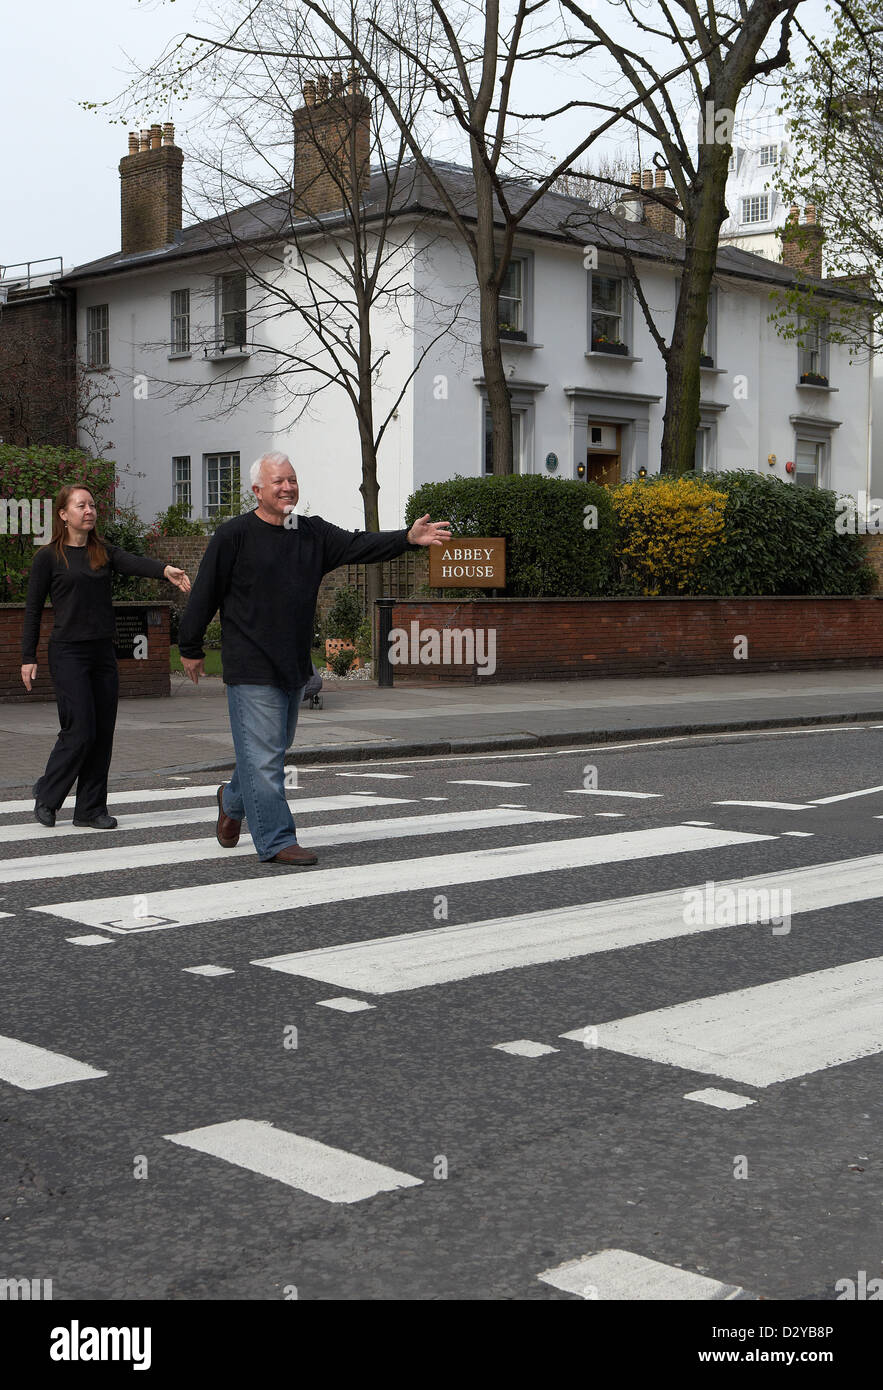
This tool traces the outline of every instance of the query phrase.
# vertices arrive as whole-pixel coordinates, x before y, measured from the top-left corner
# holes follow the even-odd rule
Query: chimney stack
[[[782,243],[782,264],[816,278],[823,278],[822,252],[824,239],[824,233],[816,218],[815,204],[807,204],[805,211],[805,221],[801,224],[798,206],[792,203],[787,221],[779,233]]]
[[[128,153],[119,163],[121,202],[121,249],[123,253],[134,253],[158,249],[170,243],[182,226],[182,177],[183,153],[174,143],[174,126],[168,122],[163,125],[158,124],[128,135]]]
[[[303,83],[304,105],[293,113],[294,141],[295,148],[292,192],[295,215],[312,215],[342,209],[351,195],[352,161],[356,163],[356,196],[364,192],[369,182],[371,102],[359,89],[359,80],[354,68],[350,68],[345,91],[341,72],[332,73],[330,88],[328,77],[322,75]]]

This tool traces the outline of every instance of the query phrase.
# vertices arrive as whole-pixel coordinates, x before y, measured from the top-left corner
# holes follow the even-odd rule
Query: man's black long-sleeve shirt
[[[35,664],[40,632],[42,610],[48,594],[54,613],[54,626],[50,637],[56,640],[72,641],[114,638],[114,629],[111,572],[162,579],[167,562],[126,552],[108,541],[103,540],[109,563],[94,571],[90,566],[87,547],[64,546],[67,565],[57,557],[54,545],[48,545],[37,551],[29,576],[22,636],[22,665]]]
[[[343,564],[390,560],[412,548],[406,530],[374,533],[348,532],[318,517],[297,516],[297,526],[273,525],[252,511],[223,522],[214,533],[202,561],[179,630],[180,655],[195,660],[205,656],[201,645],[207,625],[219,609],[221,618],[223,678],[226,684],[272,685],[289,691],[305,684],[313,674],[310,657],[315,609],[320,582],[325,573]]]

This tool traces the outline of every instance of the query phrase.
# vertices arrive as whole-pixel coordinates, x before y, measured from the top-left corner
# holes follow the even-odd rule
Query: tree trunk
[[[477,153],[473,150],[473,171],[475,176],[477,217],[474,256],[479,294],[480,336],[483,373],[493,431],[493,473],[498,476],[514,472],[511,404],[511,397],[504,371],[499,333],[499,284],[497,278],[497,254],[493,216],[494,194],[490,178]]]

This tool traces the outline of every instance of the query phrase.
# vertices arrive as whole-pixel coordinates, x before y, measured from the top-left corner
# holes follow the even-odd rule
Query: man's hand
[[[185,673],[194,684],[198,684],[200,676],[205,676],[204,658],[198,659],[192,659],[181,656],[181,662]]]
[[[189,578],[185,571],[179,568],[167,564],[164,570],[164,576],[166,580],[177,587],[185,594],[191,592],[191,583]]]
[[[37,663],[21,665],[21,673],[22,679],[28,692],[30,692],[33,683],[36,679],[37,671]]]
[[[444,544],[451,540],[450,522],[446,521],[438,522],[432,522],[428,513],[420,519],[416,520],[408,532],[408,539],[410,543],[423,546]]]

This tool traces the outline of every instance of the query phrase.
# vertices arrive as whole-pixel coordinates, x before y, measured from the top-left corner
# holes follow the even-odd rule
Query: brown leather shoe
[[[241,821],[229,817],[224,811],[222,797],[225,783],[218,787],[217,796],[219,811],[216,829],[216,834],[219,844],[224,848],[232,848],[237,845],[240,837]]]
[[[313,852],[295,844],[285,847],[269,860],[263,862],[284,864],[303,867],[314,865],[318,862],[318,856]]]

